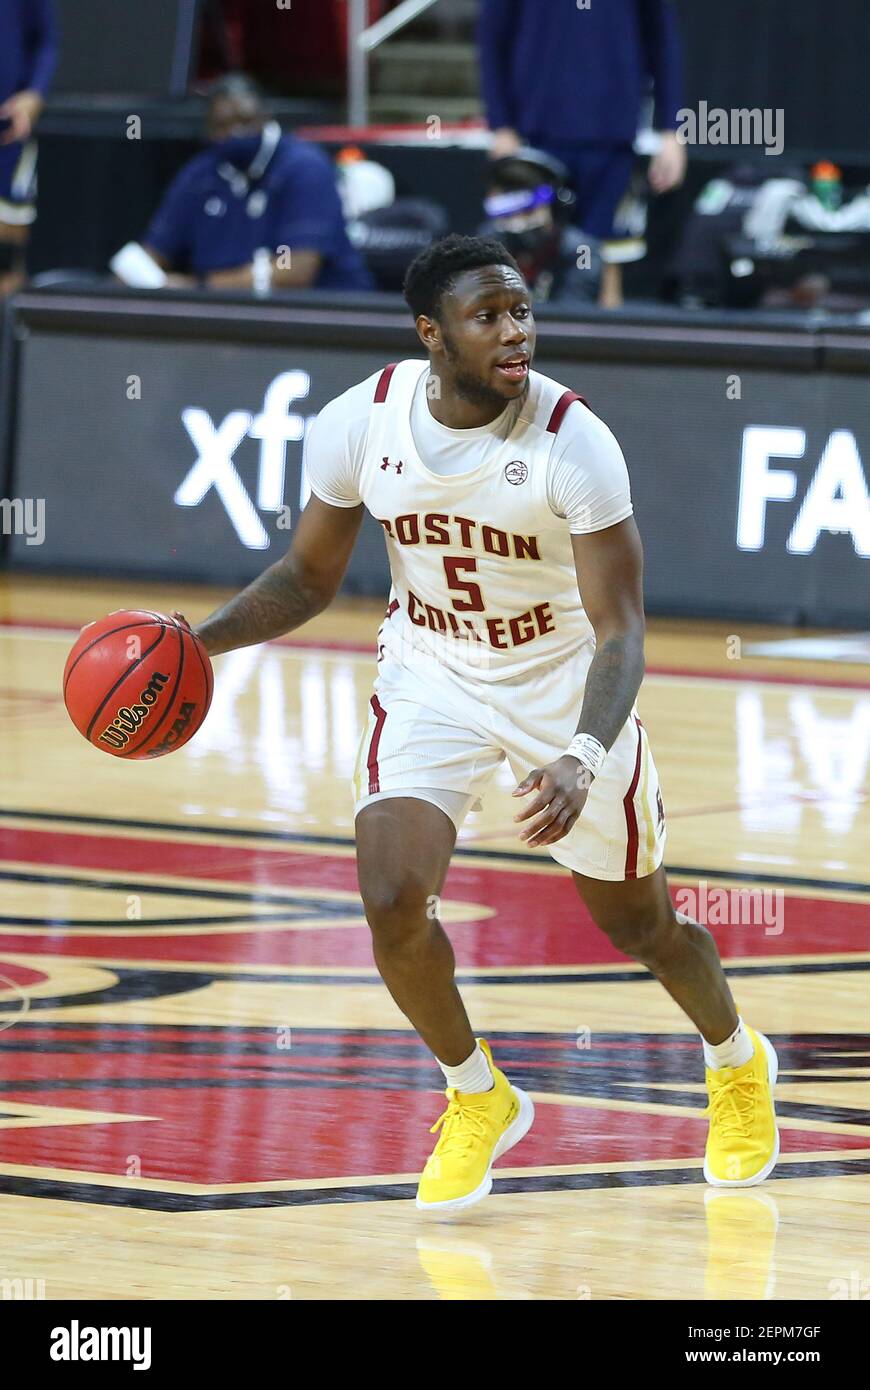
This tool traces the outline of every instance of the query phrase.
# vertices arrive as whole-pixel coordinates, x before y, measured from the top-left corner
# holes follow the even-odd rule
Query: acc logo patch
[[[525,462],[519,460],[515,460],[510,462],[505,466],[504,475],[508,482],[514,485],[519,485],[523,483],[527,480],[529,473],[528,467]]]

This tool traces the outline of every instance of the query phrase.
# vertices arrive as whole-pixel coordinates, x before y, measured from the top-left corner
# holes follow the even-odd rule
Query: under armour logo
[[[401,475],[404,464],[402,460],[395,464],[391,463],[388,457],[385,456],[381,465],[381,471],[386,471],[389,467],[393,467],[396,469],[397,475]]]

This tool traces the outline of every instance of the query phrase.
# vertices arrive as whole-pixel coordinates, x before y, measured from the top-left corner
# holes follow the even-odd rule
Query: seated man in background
[[[115,257],[111,267],[125,283],[149,287],[203,283],[209,288],[270,290],[298,288],[367,289],[374,287],[364,262],[348,240],[332,161],[318,146],[281,133],[278,123],[268,120],[256,86],[240,74],[219,80],[212,90],[206,119],[210,147],[187,163],[175,177],[149,227],[141,247],[132,243]]]
[[[0,0],[0,295],[13,292],[24,279],[24,257],[30,227],[35,219],[36,143],[31,139],[55,65],[56,45],[51,0]]]

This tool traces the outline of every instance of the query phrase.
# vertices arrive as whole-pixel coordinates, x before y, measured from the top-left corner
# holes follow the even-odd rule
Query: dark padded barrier
[[[24,294],[15,305],[17,372],[13,475],[16,495],[46,499],[46,536],[41,546],[13,536],[9,549],[15,567],[243,584],[283,553],[301,502],[303,441],[307,423],[329,399],[396,357],[422,355],[398,299],[332,301],[298,295],[280,303],[126,294]],[[648,611],[866,627],[870,573],[870,506],[865,459],[870,458],[870,331],[816,321],[787,323],[758,316],[641,317],[592,314],[581,322],[540,318],[537,368],[585,395],[619,437],[631,470],[635,507],[645,543]],[[376,523],[367,522],[347,575],[347,592],[384,594],[388,582],[383,543]]]

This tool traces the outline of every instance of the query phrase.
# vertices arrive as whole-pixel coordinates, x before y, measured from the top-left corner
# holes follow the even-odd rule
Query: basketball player
[[[735,1187],[759,1183],[771,1172],[779,1151],[772,1095],[777,1063],[769,1041],[739,1018],[710,933],[673,909],[663,866],[664,814],[655,766],[634,705],[643,674],[642,555],[622,452],[610,431],[572,391],[532,370],[535,330],[529,292],[513,258],[498,241],[450,236],[423,251],[409,269],[404,290],[427,358],[390,365],[326,405],[310,432],[306,461],[312,492],[286,556],[196,629],[212,655],[275,638],[322,612],[338,591],[366,507],[383,527],[394,584],[378,640],[378,669],[355,776],[358,877],[379,972],[396,1003],[434,1055],[446,1079],[448,1106],[434,1127],[442,1131],[418,1185],[417,1206],[439,1211],[469,1206],[489,1193],[493,1161],[521,1140],[534,1120],[532,1101],[497,1068],[486,1040],[475,1038],[454,980],[454,953],[435,913],[458,829],[505,756],[518,781],[514,794],[519,838],[528,846],[544,846],[572,875],[581,900],[617,949],[649,968],[700,1032],[706,1064],[710,1123],[704,1171],[710,1184]]]

